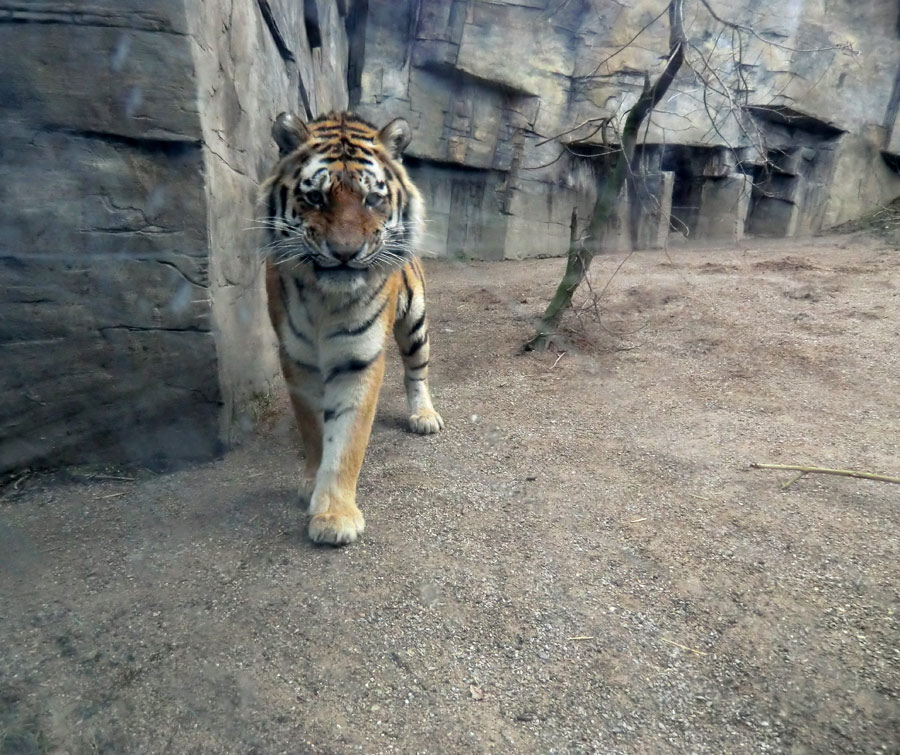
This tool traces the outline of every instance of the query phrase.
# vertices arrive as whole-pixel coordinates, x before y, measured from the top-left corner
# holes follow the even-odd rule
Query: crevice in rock
[[[895,130],[898,118],[900,114],[900,65],[898,65],[893,84],[891,95],[886,110],[883,125],[886,130],[886,144],[890,144]]]
[[[444,160],[432,157],[425,157],[409,155],[403,155],[403,163],[406,168],[415,170],[420,169],[426,169],[429,167],[449,169],[463,173],[482,174],[490,172],[499,173],[505,173],[506,171],[484,168],[463,163],[455,162],[451,160]]]
[[[157,262],[173,269],[179,273],[188,283],[199,288],[206,289],[210,288],[208,282],[200,281],[194,279],[188,275],[179,267],[171,261],[158,259]]]
[[[97,7],[84,10],[73,8],[71,3],[65,3],[58,9],[36,9],[26,4],[0,9],[0,24],[17,24],[66,25],[89,26],[103,28],[120,28],[185,36],[185,32],[174,29],[167,19],[150,15],[142,17],[140,13],[134,12],[126,16],[114,10],[107,14]]]
[[[118,325],[102,326],[97,328],[97,332],[103,333],[110,331],[122,330],[132,332],[163,332],[182,333],[191,332],[205,334],[211,333],[210,328],[197,325],[193,325],[182,327],[150,326],[145,326],[125,325]]]
[[[102,131],[78,129],[51,125],[46,127],[47,131],[64,134],[84,139],[107,142],[150,153],[157,154],[162,153],[170,156],[182,154],[198,149],[202,146],[202,140],[181,136],[175,136],[168,138],[136,137]]]
[[[210,153],[216,157],[229,169],[236,174],[243,176],[257,184],[259,183],[244,171],[236,167],[215,150],[207,143],[206,146]]]
[[[311,50],[317,49],[322,47],[322,39],[318,11],[317,0],[303,0],[304,8],[304,23],[308,43]]]
[[[154,226],[138,228],[104,227],[99,226],[95,227],[80,229],[77,232],[85,234],[98,233],[114,235],[135,236],[147,235],[152,236],[176,235],[182,233],[182,229],[166,229]]]
[[[417,38],[417,34],[422,10],[422,0],[414,0],[410,12],[408,23],[407,38],[407,42],[401,67],[405,67],[409,62],[412,56],[412,49]]]
[[[270,6],[268,0],[257,0],[260,11],[267,28],[280,55],[284,61],[294,63],[296,59],[293,53],[287,45],[283,35],[278,27]]]
[[[307,120],[310,121],[314,118],[307,89],[303,80],[302,72],[298,70],[298,90],[301,103],[303,106]]]
[[[467,81],[472,83],[486,90],[499,92],[510,97],[529,98],[537,97],[539,95],[497,80],[488,79],[450,65],[430,61],[417,67],[421,70],[427,71],[433,74],[451,79],[458,84]]]
[[[368,12],[368,0],[358,0],[344,19],[348,45],[347,80],[349,103],[351,110],[360,103],[362,74],[365,65],[366,51],[366,31]]]
[[[900,155],[894,154],[886,151],[882,151],[881,154],[883,160],[888,167],[894,172],[900,175]]]
[[[837,126],[833,123],[824,121],[816,117],[786,106],[768,106],[750,105],[745,108],[751,114],[761,120],[791,128],[797,128],[826,139],[839,137],[845,130]]]

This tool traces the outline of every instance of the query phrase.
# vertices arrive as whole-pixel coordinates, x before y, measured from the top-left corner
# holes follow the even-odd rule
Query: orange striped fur
[[[441,431],[444,422],[432,405],[428,383],[429,342],[425,305],[424,271],[416,253],[421,243],[424,212],[421,196],[405,172],[400,157],[410,138],[409,124],[398,118],[380,130],[350,113],[334,113],[307,124],[295,116],[282,114],[273,125],[273,136],[280,149],[280,161],[262,189],[267,212],[266,279],[269,314],[278,339],[281,364],[305,450],[305,468],[301,475],[300,494],[309,499],[309,536],[316,542],[339,544],[355,541],[366,525],[356,502],[357,481],[368,442],[384,371],[384,350],[389,332],[393,334],[403,357],[410,429],[423,435]]]

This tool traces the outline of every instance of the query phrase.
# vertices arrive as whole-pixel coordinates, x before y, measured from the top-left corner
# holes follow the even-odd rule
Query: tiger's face
[[[282,114],[275,120],[272,133],[282,155],[272,178],[265,184],[269,241],[267,249],[277,264],[310,266],[321,287],[327,290],[351,290],[406,264],[417,251],[423,220],[423,202],[400,162],[400,155],[411,139],[408,122],[398,118],[379,130],[351,113],[329,115],[307,124],[294,115]]]

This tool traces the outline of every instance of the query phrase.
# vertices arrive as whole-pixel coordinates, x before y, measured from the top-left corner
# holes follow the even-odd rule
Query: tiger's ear
[[[286,113],[280,113],[274,121],[272,129],[272,137],[277,144],[282,157],[294,151],[310,137],[310,131],[300,118],[292,114]]]
[[[409,144],[412,137],[411,129],[409,124],[404,118],[396,118],[386,125],[379,133],[379,139],[386,148],[393,159],[398,159]]]

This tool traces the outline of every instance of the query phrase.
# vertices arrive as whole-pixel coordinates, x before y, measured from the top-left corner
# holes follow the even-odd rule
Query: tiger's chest
[[[394,275],[375,280],[366,285],[345,293],[324,292],[311,275],[283,273],[279,277],[279,293],[283,315],[276,330],[282,351],[310,381],[327,382],[343,364],[373,361],[382,353],[386,337],[394,320],[397,301],[397,286],[392,284]]]

